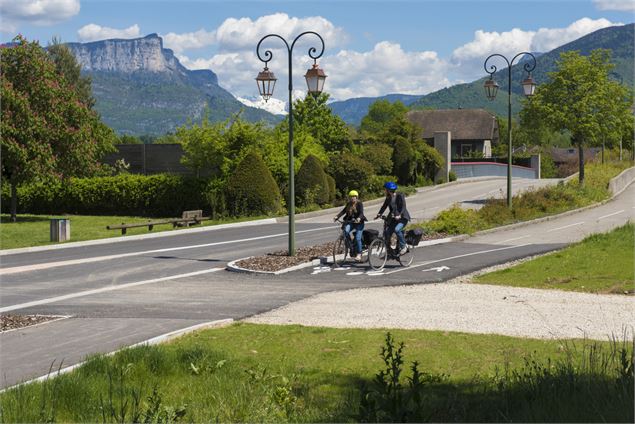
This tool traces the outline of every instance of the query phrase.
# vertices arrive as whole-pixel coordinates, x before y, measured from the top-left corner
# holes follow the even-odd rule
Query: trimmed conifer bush
[[[407,139],[399,138],[395,143],[393,153],[393,172],[398,178],[398,182],[401,184],[408,184],[411,182],[414,169],[416,164],[414,160],[414,151],[411,144]]]
[[[336,183],[333,177],[327,174],[326,173],[326,177],[329,189],[329,203],[333,203],[335,201],[337,194]]]
[[[296,201],[300,204],[305,206],[314,203],[321,205],[326,205],[329,201],[329,189],[327,176],[320,161],[316,156],[311,154],[306,157],[299,170],[295,182],[295,187]]]
[[[238,165],[228,180],[227,187],[227,205],[231,213],[235,215],[248,215],[273,214],[279,211],[281,206],[281,198],[279,189],[271,173],[260,156],[254,153],[249,153],[245,157]]]

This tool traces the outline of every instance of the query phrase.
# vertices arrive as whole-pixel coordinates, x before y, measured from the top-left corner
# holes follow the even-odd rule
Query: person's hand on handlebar
[[[335,216],[333,219],[333,222],[337,222],[339,220],[339,216]]]
[[[377,214],[374,219],[376,220],[380,218],[381,216],[381,214]]]

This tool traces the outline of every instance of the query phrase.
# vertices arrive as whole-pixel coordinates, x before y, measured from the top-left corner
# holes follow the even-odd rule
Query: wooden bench
[[[105,229],[111,230],[120,229],[122,235],[126,235],[128,227],[129,228],[143,227],[148,226],[148,231],[152,231],[155,225],[168,224],[172,224],[174,228],[178,226],[186,226],[200,224],[202,221],[211,219],[208,217],[203,217],[202,210],[194,210],[190,211],[184,211],[181,218],[168,219],[162,220],[154,220],[156,221],[149,220],[143,223],[136,223],[128,224],[124,223],[112,225],[108,225]]]

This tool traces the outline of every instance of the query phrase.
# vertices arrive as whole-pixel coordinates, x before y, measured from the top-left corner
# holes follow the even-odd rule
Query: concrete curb
[[[278,275],[286,273],[305,268],[310,266],[314,266],[320,263],[320,259],[315,259],[309,262],[305,262],[300,264],[277,271],[272,271],[252,270],[247,268],[243,268],[235,264],[240,261],[252,258],[254,256],[249,256],[251,257],[240,258],[230,262],[227,264],[225,269],[228,271],[242,273],[258,274],[273,275]]]
[[[217,320],[199,324],[177,330],[154,337],[147,340],[130,345],[105,354],[105,356],[111,356],[123,350],[143,345],[154,345],[166,342],[195,331],[211,328],[218,328],[227,326],[232,324],[235,320],[229,319]],[[52,377],[70,372],[82,366],[87,361],[82,361],[78,363],[61,369],[50,374],[45,375],[10,386],[0,390],[0,394],[13,388],[35,382],[45,381]]]
[[[181,235],[190,233],[207,232],[240,226],[250,226],[276,223],[276,218],[267,218],[257,220],[215,225],[204,227],[189,228],[171,231],[160,231],[155,233],[127,236],[123,236],[83,241],[65,243],[61,244],[40,246],[11,249],[0,250],[0,257],[6,255],[44,251],[69,248],[106,244],[138,240]]]

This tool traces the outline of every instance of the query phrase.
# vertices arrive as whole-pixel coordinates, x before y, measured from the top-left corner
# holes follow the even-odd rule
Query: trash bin
[[[60,242],[70,240],[70,220],[65,218],[50,218],[50,242]]]

